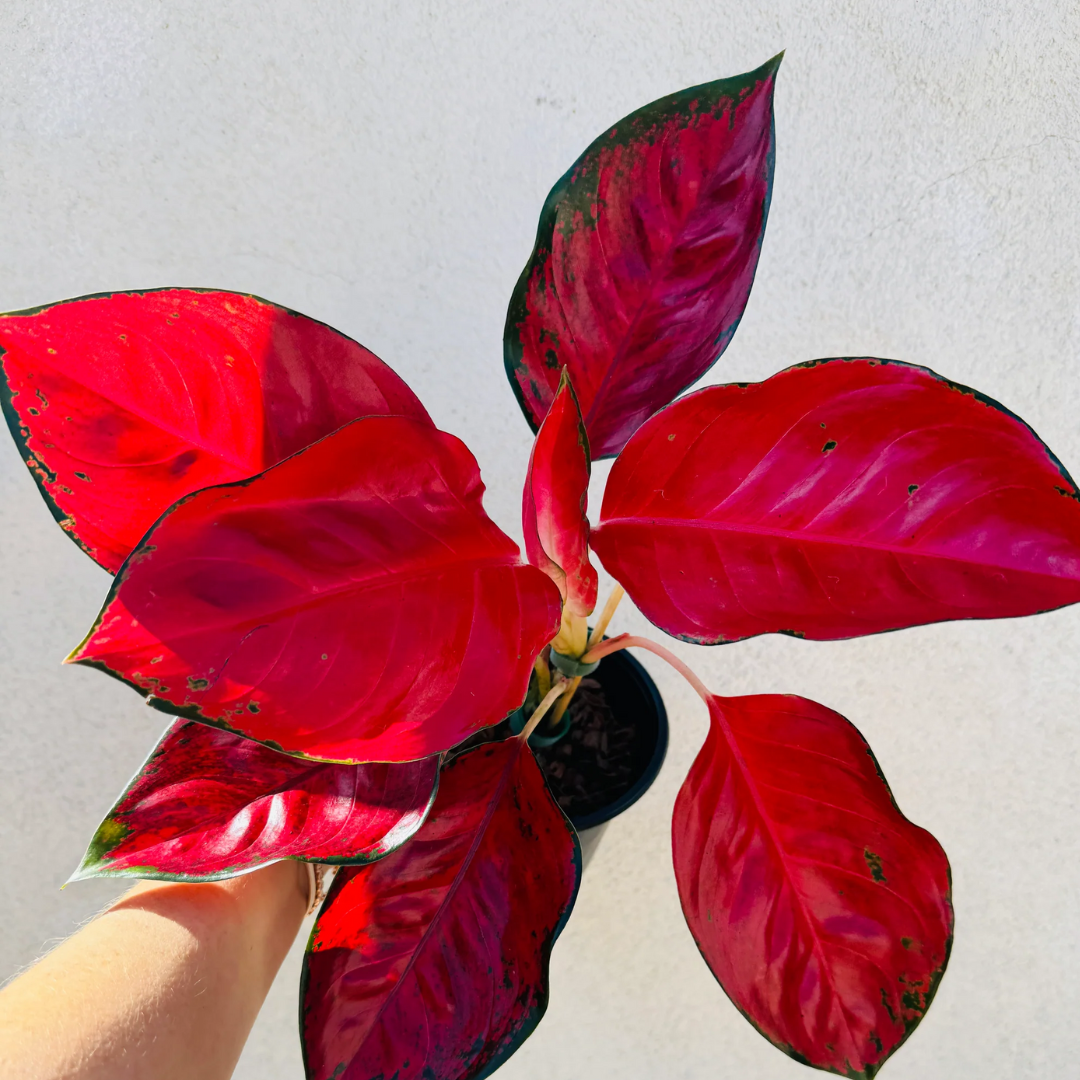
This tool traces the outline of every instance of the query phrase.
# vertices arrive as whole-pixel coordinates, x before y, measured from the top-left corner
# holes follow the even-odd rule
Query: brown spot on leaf
[[[864,858],[874,881],[880,883],[887,883],[887,879],[883,871],[882,860],[879,855],[866,848],[864,851]]]

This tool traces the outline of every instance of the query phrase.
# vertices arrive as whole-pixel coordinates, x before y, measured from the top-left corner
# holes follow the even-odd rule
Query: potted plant
[[[774,155],[772,92],[779,56],[752,73],[676,93],[635,112],[596,140],[550,193],[534,249],[510,301],[505,340],[507,374],[536,436],[522,498],[527,560],[484,512],[478,467],[462,442],[436,429],[414,393],[370,352],[324,325],[251,296],[189,288],[93,296],[0,317],[5,416],[50,508],[66,532],[116,578],[95,624],[69,657],[125,681],[174,721],[96,833],[77,875],[215,880],[285,857],[341,866],[313,928],[301,985],[301,1031],[309,1077],[487,1077],[534,1030],[546,1007],[549,952],[572,908],[583,868],[580,839],[560,800],[586,831],[639,795],[659,766],[666,732],[662,706],[624,651],[639,646],[673,663],[705,701],[712,727],[675,804],[672,851],[683,912],[705,960],[730,998],[763,1035],[799,1061],[844,1075],[871,1077],[925,1015],[947,962],[953,933],[949,862],[933,837],[903,817],[866,742],[846,718],[803,697],[719,697],[658,642],[606,632],[624,590],[660,630],[703,646],[774,632],[827,641],[949,619],[1027,615],[1080,601],[1080,493],[1064,468],[1021,419],[989,399],[923,368],[875,358],[819,359],[756,384],[716,385],[680,398],[727,347],[747,300],[767,219]],[[572,757],[618,736],[636,748],[610,793],[596,793],[597,758]],[[591,459],[616,456],[595,529],[585,513]],[[594,554],[620,584],[599,613]]]

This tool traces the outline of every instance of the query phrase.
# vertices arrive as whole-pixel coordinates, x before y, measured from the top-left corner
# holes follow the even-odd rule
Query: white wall
[[[0,0],[0,309],[9,310],[92,291],[175,284],[250,290],[325,320],[367,344],[410,381],[441,425],[465,438],[482,463],[493,517],[514,534],[529,437],[501,371],[501,331],[508,294],[529,251],[543,195],[589,140],[633,107],[684,86],[750,69],[786,46],[778,87],[776,192],[757,283],[740,331],[710,380],[755,379],[810,357],[866,352],[925,364],[988,393],[1024,416],[1072,468],[1080,470],[1080,9],[1075,2],[671,0],[422,3],[313,0],[202,2]],[[1020,621],[945,625],[833,645],[765,638],[717,650],[679,649],[720,692],[798,691],[843,711],[870,738],[904,811],[939,837],[953,861],[958,929],[952,962],[928,1020],[886,1068],[890,1080],[1069,1076],[1080,1051],[1080,842],[1076,826],[1080,609]],[[163,720],[117,682],[57,663],[92,621],[108,579],[57,530],[13,448],[0,449],[0,979],[111,897],[109,884],[83,883],[59,892],[98,820],[154,741]],[[506,1079],[793,1078],[810,1075],[766,1044],[735,1012],[701,962],[679,914],[667,844],[672,798],[705,732],[704,709],[678,680],[652,664],[675,724],[668,766],[652,792],[608,832],[553,961],[551,1011],[504,1073]],[[254,1080],[301,1077],[294,1018],[298,955],[277,983],[237,1075]],[[626,611],[620,629],[644,624]]]

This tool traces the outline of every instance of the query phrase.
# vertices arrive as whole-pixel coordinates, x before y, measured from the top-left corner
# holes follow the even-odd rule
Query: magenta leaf
[[[455,759],[444,771],[433,812],[410,843],[376,865],[339,872],[310,938],[301,987],[301,1026],[308,1080],[365,1080],[379,1076],[401,1080],[463,1080],[490,1075],[532,1033],[546,1009],[548,956],[573,906],[581,873],[580,850],[574,831],[553,800],[530,750],[518,739],[481,746]]]
[[[762,695],[710,699],[711,730],[678,795],[673,816],[674,867],[684,914],[704,959],[732,1001],[765,1037],[799,1061],[849,1077],[871,1078],[924,1017],[948,961],[953,929],[949,863],[936,839],[900,814],[868,744],[840,714],[799,696]]]
[[[592,547],[648,618],[671,635],[710,645],[775,631],[816,639],[844,638],[950,619],[1011,617],[1039,612],[1080,601],[1080,503],[1074,481],[1029,427],[994,401],[920,367],[873,359],[836,359],[790,368],[759,384],[711,387],[690,395],[655,416],[636,433],[612,469]]]
[[[121,569],[93,629],[69,659],[98,667],[134,686],[164,711],[215,724],[293,754],[336,761],[408,761],[439,753],[516,709],[524,700],[534,659],[560,626],[559,590],[543,572],[522,562],[517,546],[485,515],[477,463],[459,440],[417,420],[401,417],[371,417],[356,421],[257,477],[193,494],[165,513]]]
[[[636,428],[710,368],[730,342],[746,304],[757,265],[770,201],[774,153],[772,97],[779,56],[751,73],[686,89],[639,109],[599,136],[551,191],[541,214],[534,250],[510,301],[504,337],[505,369],[527,419],[535,432],[555,396],[562,367],[570,370],[595,460],[616,455]]]
[[[436,796],[438,757],[404,763],[371,763],[360,765],[316,763],[276,752],[256,742],[200,723],[179,720],[173,724],[98,829],[73,880],[104,876],[202,881],[231,877],[284,857],[331,864],[371,863],[401,846],[421,827]]]
[[[589,558],[587,500],[591,467],[588,441],[572,385],[564,372],[556,397],[538,432],[531,455],[523,495],[523,527],[526,550],[530,563],[544,570],[558,584],[567,613],[584,618],[595,609],[599,578]]]
[[[195,490],[257,474],[360,416],[398,414],[428,421],[426,411],[401,379],[368,350],[324,324],[253,296],[212,290],[164,289],[84,297],[0,317],[0,398],[10,429],[52,512],[71,537],[105,568],[114,574],[148,528],[174,501]]]

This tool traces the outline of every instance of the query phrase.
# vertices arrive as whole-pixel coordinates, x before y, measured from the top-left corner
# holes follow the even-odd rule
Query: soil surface
[[[633,717],[620,721],[609,705],[601,684],[596,679],[585,677],[582,681],[569,706],[571,721],[567,735],[553,746],[535,749],[534,753],[551,791],[562,809],[571,818],[584,816],[611,804],[632,788],[641,773],[639,763],[643,754],[641,729],[633,722]]]

